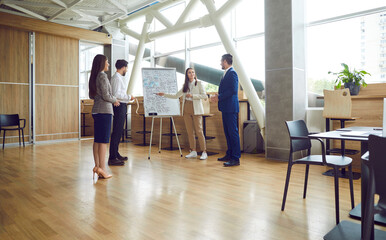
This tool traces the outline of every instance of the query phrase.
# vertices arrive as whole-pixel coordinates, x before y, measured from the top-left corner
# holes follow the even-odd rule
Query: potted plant
[[[360,86],[366,87],[367,85],[365,81],[364,80],[364,76],[366,75],[370,75],[371,77],[371,74],[363,70],[359,71],[353,69],[351,72],[347,64],[343,63],[340,64],[343,66],[343,70],[337,73],[334,73],[330,71],[328,73],[330,74],[337,75],[337,79],[335,81],[336,86],[335,84],[336,89],[340,89],[343,82],[345,88],[349,88],[351,96],[352,95],[358,95],[360,88]]]

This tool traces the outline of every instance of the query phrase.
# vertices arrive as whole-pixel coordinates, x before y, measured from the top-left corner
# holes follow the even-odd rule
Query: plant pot
[[[354,82],[350,82],[348,83],[344,83],[344,87],[349,89],[350,93],[350,95],[358,95],[360,90],[360,85],[355,85],[355,83]]]

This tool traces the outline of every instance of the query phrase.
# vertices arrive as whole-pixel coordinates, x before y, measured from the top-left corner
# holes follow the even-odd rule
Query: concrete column
[[[305,29],[304,4],[305,0],[265,0],[265,48],[266,78],[265,82],[266,90],[266,157],[272,159],[288,160],[289,148],[289,139],[285,121],[305,119],[306,107],[306,96],[307,89],[305,75]]]

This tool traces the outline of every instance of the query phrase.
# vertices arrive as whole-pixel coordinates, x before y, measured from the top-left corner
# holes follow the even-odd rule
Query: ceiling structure
[[[42,20],[91,30],[97,29],[103,26],[105,27],[109,26],[119,28],[118,20],[147,7],[165,1],[147,0],[0,0],[0,14],[3,12]]]

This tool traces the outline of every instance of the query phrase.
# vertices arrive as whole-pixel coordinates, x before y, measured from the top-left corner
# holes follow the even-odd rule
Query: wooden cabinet
[[[92,137],[94,134],[94,122],[92,116],[92,109],[94,101],[91,99],[84,99],[82,100],[81,101],[81,136],[84,137]]]

